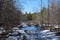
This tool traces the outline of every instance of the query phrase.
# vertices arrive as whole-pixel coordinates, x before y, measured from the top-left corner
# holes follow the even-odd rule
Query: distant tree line
[[[41,11],[38,13],[37,11],[36,13],[28,13],[26,14],[27,15],[27,20],[33,19],[32,20],[36,20],[36,19],[39,19],[40,20],[40,23],[43,23],[43,24],[53,24],[54,25],[54,24],[60,24],[60,0],[47,0],[48,2],[47,2],[47,7],[44,6],[41,8]],[[42,3],[42,5],[40,6],[45,5]],[[40,0],[43,1],[43,0]],[[38,16],[39,15],[39,16]],[[39,18],[38,18],[39,17]]]

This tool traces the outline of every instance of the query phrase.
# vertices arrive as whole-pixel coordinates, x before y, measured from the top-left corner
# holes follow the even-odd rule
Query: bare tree
[[[20,20],[21,14],[22,13],[20,9],[20,11],[18,10],[16,10],[15,6],[13,4],[13,0],[0,0],[1,4],[0,7],[1,5],[1,11],[0,9],[1,13],[0,11],[1,15],[0,21],[2,21],[0,23],[2,27],[3,25],[4,29],[8,29],[8,30],[15,26],[19,25],[20,24]]]

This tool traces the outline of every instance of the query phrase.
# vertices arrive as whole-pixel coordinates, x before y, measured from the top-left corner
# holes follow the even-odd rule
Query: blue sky
[[[41,9],[41,0],[16,0],[15,6],[19,9],[22,8],[22,11],[23,13],[28,12],[39,12]],[[43,6],[47,8],[48,3],[47,0],[43,0],[42,2]]]

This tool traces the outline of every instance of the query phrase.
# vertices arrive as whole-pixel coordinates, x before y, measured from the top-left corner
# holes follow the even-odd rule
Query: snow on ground
[[[17,37],[11,36],[10,36],[5,40],[17,40]]]
[[[41,31],[41,39],[44,40],[60,40],[60,36],[55,36],[55,32],[50,32],[50,30],[45,30]]]
[[[23,33],[25,33],[24,35],[26,35],[27,38],[30,38],[30,40],[32,39],[30,37],[35,37],[35,35],[32,36],[29,36],[32,35],[31,32],[35,33],[36,31],[39,31],[40,32],[40,37],[39,38],[41,37],[41,40],[60,40],[60,36],[55,36],[55,32],[50,32],[50,30],[43,30],[43,31],[40,31],[36,29],[41,29],[34,26],[32,25],[31,27],[30,26],[28,26],[25,24],[25,27],[23,27],[20,29],[16,27],[13,28],[14,32],[13,34],[15,33],[15,34],[18,34],[16,32],[19,32],[22,33],[23,36]],[[10,36],[6,40],[18,40],[18,37],[17,36],[14,37],[14,36]],[[27,32],[30,33],[30,35],[29,34],[27,35],[27,33],[24,30],[29,30],[30,32]],[[19,37],[21,39],[21,37]],[[33,40],[35,40],[34,38]],[[15,31],[17,31],[15,32]],[[24,26],[24,25],[23,25]],[[37,36],[36,36],[37,37]]]
[[[49,31],[51,30],[45,30],[41,31],[41,33],[51,32]]]

